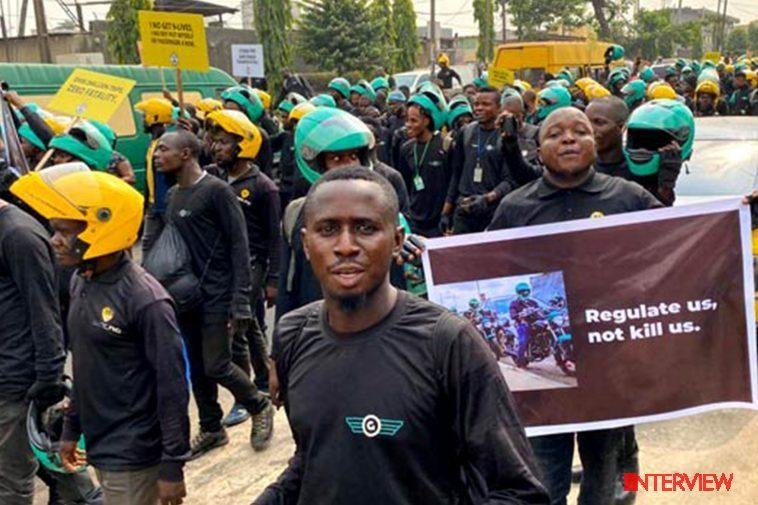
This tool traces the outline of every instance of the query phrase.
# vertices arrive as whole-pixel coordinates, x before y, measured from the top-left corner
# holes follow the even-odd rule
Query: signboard
[[[141,57],[143,66],[150,66],[169,67],[186,70],[205,71],[209,70],[209,63],[203,17],[198,14],[188,14],[172,12],[139,11],[139,28],[141,40]]]
[[[263,50],[263,46],[259,44],[234,44],[231,46],[232,52],[232,59],[233,75],[236,77],[242,77],[265,78]]]
[[[519,416],[530,436],[609,428],[667,419],[726,407],[758,408],[758,388],[753,275],[749,208],[735,199],[708,203],[429,240],[423,260],[430,300],[461,313],[477,327],[486,345],[491,349],[515,398]],[[518,348],[519,336],[525,337],[530,345]]]
[[[511,85],[515,79],[515,75],[513,71],[507,69],[495,68],[494,65],[490,65],[488,69],[488,81],[491,86],[500,89],[507,85]]]
[[[703,56],[703,60],[708,60],[713,62],[714,63],[718,63],[721,58],[720,52],[716,51],[711,51],[709,52],[705,52]]]
[[[108,122],[135,85],[137,81],[82,69],[75,69],[49,103],[48,108],[62,113],[71,116]]]

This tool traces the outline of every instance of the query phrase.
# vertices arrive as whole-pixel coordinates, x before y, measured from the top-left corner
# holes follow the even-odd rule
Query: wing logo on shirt
[[[382,436],[394,437],[404,425],[404,421],[400,420],[386,419],[381,419],[375,415],[371,414],[364,417],[345,417],[346,423],[353,434],[362,434],[369,438],[373,438],[381,435]]]

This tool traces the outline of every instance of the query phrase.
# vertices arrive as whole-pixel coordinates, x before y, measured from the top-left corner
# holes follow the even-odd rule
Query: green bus
[[[0,80],[5,81],[11,89],[16,91],[29,103],[35,103],[44,108],[75,68],[85,68],[92,71],[135,80],[136,85],[108,123],[118,135],[116,149],[130,160],[135,172],[138,189],[143,192],[145,187],[145,157],[150,138],[143,130],[140,114],[134,110],[134,105],[144,99],[162,96],[163,84],[162,71],[168,88],[175,93],[174,72],[169,69],[148,68],[128,65],[60,65],[44,64],[0,63]],[[182,75],[185,102],[192,103],[204,97],[218,97],[223,90],[238,83],[231,76],[219,69],[212,68],[207,73],[184,71]]]

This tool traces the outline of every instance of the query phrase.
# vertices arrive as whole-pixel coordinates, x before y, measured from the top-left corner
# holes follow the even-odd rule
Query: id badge
[[[424,181],[423,181],[422,177],[418,174],[416,174],[413,179],[414,186],[417,191],[421,191],[425,189]]]
[[[481,166],[477,165],[474,170],[473,178],[473,182],[476,183],[482,183],[483,177],[483,170]]]

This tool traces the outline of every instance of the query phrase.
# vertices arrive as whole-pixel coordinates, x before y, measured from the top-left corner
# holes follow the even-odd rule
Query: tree
[[[474,18],[477,23],[479,28],[477,54],[477,60],[487,62],[491,60],[494,54],[495,41],[494,18],[495,7],[494,6],[494,0],[474,0]]]
[[[586,21],[583,16],[584,8],[584,0],[510,0],[509,7],[519,39],[526,40],[533,40],[539,37],[542,31],[555,29],[559,27],[572,28],[583,25]]]
[[[411,70],[416,66],[419,42],[417,32],[415,11],[414,10],[412,0],[393,0],[392,10],[396,40],[396,44],[397,50],[395,60],[395,68],[400,71]]]
[[[732,29],[727,36],[726,45],[726,51],[732,55],[742,55],[747,51],[748,43],[748,31],[746,27],[740,26]]]
[[[142,10],[153,10],[152,0],[114,0],[106,16],[107,24],[106,37],[108,50],[115,61],[119,64],[134,64],[141,63],[137,49],[137,43],[139,39],[138,16],[137,11]]]
[[[299,45],[302,51],[302,55],[306,62],[318,66],[324,70],[332,70],[341,73],[349,71],[360,71],[367,72],[374,68],[382,57],[380,45],[376,43],[376,36],[380,28],[370,16],[366,0],[304,0],[302,4],[304,11],[299,23],[300,27],[300,36]]]
[[[264,64],[269,90],[278,90],[282,80],[282,71],[291,64],[291,47],[289,39],[292,24],[291,7],[290,0],[255,0],[253,4],[255,29],[264,50]]]
[[[379,26],[379,31],[375,36],[375,44],[380,46],[381,50],[381,58],[378,64],[384,68],[387,73],[394,73],[395,61],[397,51],[396,46],[396,38],[390,0],[372,0],[369,11],[374,23]]]
[[[748,37],[748,42],[749,50],[754,53],[758,51],[758,21],[752,21],[748,26],[748,31],[747,29]]]
[[[597,24],[597,31],[599,39],[606,41],[618,41],[622,35],[622,31],[626,28],[627,22],[623,18],[624,14],[628,11],[632,4],[632,0],[590,0],[593,10],[595,20]]]

